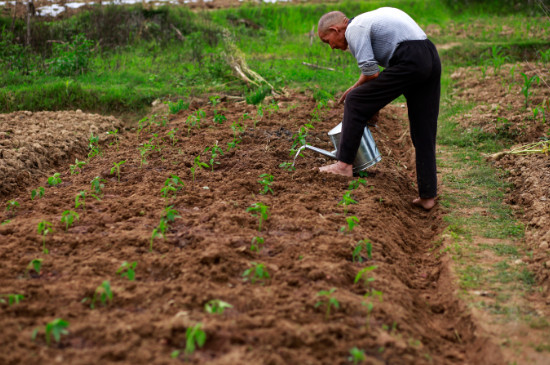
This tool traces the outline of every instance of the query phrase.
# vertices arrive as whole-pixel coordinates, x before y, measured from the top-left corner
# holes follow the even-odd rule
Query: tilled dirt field
[[[193,103],[190,110],[169,118],[166,126],[156,125],[139,133],[127,129],[121,136],[119,148],[105,146],[102,155],[92,158],[76,176],[69,173],[69,161],[62,160],[44,176],[59,172],[63,183],[47,188],[46,177],[35,178],[2,198],[3,207],[11,199],[21,205],[1,215],[0,294],[24,294],[19,304],[1,304],[0,363],[7,364],[58,362],[76,364],[123,362],[136,364],[173,363],[172,351],[185,348],[186,329],[200,322],[207,336],[205,346],[189,356],[181,353],[178,359],[194,363],[223,364],[345,364],[353,346],[365,350],[368,364],[502,364],[500,350],[479,333],[469,314],[455,295],[455,287],[446,260],[431,251],[435,236],[444,228],[439,207],[427,213],[409,204],[416,195],[413,158],[404,109],[394,105],[384,109],[373,135],[384,158],[351,194],[358,203],[346,208],[338,204],[352,179],[322,174],[312,169],[328,161],[308,150],[298,161],[295,172],[279,168],[280,163],[290,161],[291,135],[311,119],[316,103],[302,94],[278,100],[279,110],[260,119],[253,107],[240,103],[223,102],[215,108],[228,118],[223,125],[214,124],[212,105]],[[324,110],[307,139],[313,145],[331,150],[326,133],[341,120],[342,109]],[[209,162],[204,149],[217,144],[225,150],[214,169],[197,170],[194,182],[190,170],[199,154],[202,162]],[[69,322],[69,333],[47,347],[43,326],[59,317]],[[171,222],[165,236],[153,240],[153,251],[149,252],[152,234],[167,206],[173,206],[181,216]],[[97,286],[109,280],[113,295],[112,301],[89,308]],[[161,189],[172,174],[181,178],[186,185],[171,198],[161,197]],[[258,220],[245,210],[258,201],[268,206],[271,213],[258,232]],[[270,277],[254,283],[243,279],[243,273],[255,264],[264,264]],[[363,251],[363,263],[352,261],[352,252],[359,240],[372,241],[372,259]],[[222,314],[207,314],[203,305],[213,299],[220,299],[233,305]],[[193,128],[187,136],[186,119],[200,107],[207,113],[199,129]],[[137,262],[135,282],[115,274],[123,262]],[[227,143],[233,141],[232,123],[240,120],[245,125],[238,148],[228,150]],[[42,236],[37,233],[37,225],[44,220],[52,222],[54,231],[44,237],[49,254],[42,253]],[[65,210],[75,210],[81,216],[67,231],[59,219]],[[273,174],[273,194],[261,195],[260,174]],[[91,197],[90,181],[97,176],[105,180],[99,201]],[[157,149],[146,155],[147,164],[140,167],[139,147],[151,140]],[[331,289],[340,306],[326,313],[327,298],[317,294]],[[360,269],[377,266],[367,274],[373,281],[353,283]],[[86,210],[75,208],[75,194],[87,191]],[[250,251],[251,239],[259,235],[266,240],[261,251]],[[339,232],[351,215],[360,220],[350,233]],[[40,274],[26,268],[32,259],[43,259]],[[31,189],[46,186],[44,196],[31,201]],[[114,164],[124,160],[119,179],[109,172]],[[173,145],[168,133],[178,127],[177,140]],[[30,339],[35,329],[39,329],[35,340]],[[23,122],[18,128],[32,128]]]

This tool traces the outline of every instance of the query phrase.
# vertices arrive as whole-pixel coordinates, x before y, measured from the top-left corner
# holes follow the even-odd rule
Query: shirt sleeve
[[[352,54],[357,60],[358,66],[361,70],[362,74],[368,76],[373,75],[379,72],[379,68],[378,63],[374,57],[370,36],[366,29],[360,26],[358,26],[351,30],[346,35],[349,49]]]

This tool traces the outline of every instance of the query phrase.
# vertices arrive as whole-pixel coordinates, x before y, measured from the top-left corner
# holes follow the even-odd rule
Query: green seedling
[[[535,75],[531,77],[527,76],[525,73],[521,73],[524,79],[524,84],[522,87],[522,92],[525,98],[525,106],[527,109],[529,98],[532,94],[531,87],[534,81],[540,82],[539,76]]]
[[[116,129],[112,131],[106,131],[107,135],[111,135],[114,136],[114,142],[112,142],[108,145],[110,145],[116,144],[116,151],[118,151],[119,147],[118,129]]]
[[[81,206],[84,211],[86,211],[85,200],[86,202],[86,192],[84,191],[80,191],[75,197],[75,209],[77,209]]]
[[[366,360],[366,356],[364,350],[361,350],[356,347],[355,347],[349,350],[350,355],[347,360],[351,362],[355,365],[357,365],[361,363]]]
[[[182,100],[184,99],[179,99],[178,101],[174,103],[172,102],[168,102],[168,106],[170,114],[176,114],[181,111],[183,110],[187,110],[189,107],[189,103],[186,103]]]
[[[223,124],[227,119],[224,115],[216,113],[213,118],[214,123],[219,124]]]
[[[89,139],[89,145],[90,151],[88,154],[88,158],[90,159],[96,156],[101,154],[101,151],[99,147],[99,136],[94,136],[93,131]]]
[[[45,325],[45,337],[47,346],[49,346],[51,342],[51,336],[53,335],[54,341],[59,342],[62,334],[65,335],[69,333],[67,329],[69,327],[69,323],[61,318],[58,318],[50,322]],[[35,340],[40,329],[35,329],[32,334],[32,340]]]
[[[211,147],[207,147],[204,151],[204,153],[206,153],[210,152],[211,157],[210,157],[209,161],[212,172],[214,169],[214,165],[216,164],[220,165],[220,162],[216,162],[215,160],[219,155],[223,155],[224,154],[222,149],[217,145],[217,140],[215,145]]]
[[[25,276],[28,276],[30,271],[30,270],[34,270],[37,274],[38,275],[40,275],[41,268],[43,260],[44,259],[34,259],[30,261],[26,268],[25,272]]]
[[[240,124],[236,121],[234,121],[231,126],[232,132],[233,130],[233,136],[235,140],[238,136],[238,132],[242,132],[244,130],[244,126]],[[246,112],[245,115],[247,115]]]
[[[92,195],[98,200],[101,200],[99,199],[103,194],[103,190],[105,186],[103,183],[107,181],[106,180],[101,178],[97,175],[95,178],[91,180],[91,189],[93,193]]]
[[[201,347],[205,344],[206,339],[206,335],[202,328],[202,323],[198,323],[193,326],[187,328],[186,333],[186,344],[185,353],[190,355],[195,352],[196,346]]]
[[[106,280],[106,281],[101,282],[103,283],[97,287],[92,298],[90,308],[94,310],[96,302],[99,300],[103,306],[105,306],[111,302],[113,298],[113,294],[111,290],[110,282]]]
[[[260,190],[260,194],[266,194],[270,191],[273,196],[273,191],[271,187],[270,186],[274,180],[274,178],[272,175],[263,173],[259,177],[262,179],[257,181],[262,185],[262,189]]]
[[[137,139],[139,139],[139,136],[141,132],[149,123],[149,118],[147,117],[145,117],[138,121],[137,135]]]
[[[13,200],[9,200],[6,204],[5,212],[13,214],[14,212],[20,205],[17,201]]]
[[[176,127],[177,128],[172,128],[167,134],[172,142],[172,146],[176,146],[175,145],[178,141],[177,134],[178,128]]]
[[[44,195],[45,191],[44,187],[41,186],[36,189],[33,189],[31,192],[31,200],[33,200],[37,197],[42,198]]]
[[[200,161],[200,155],[197,155],[194,160],[193,165],[190,169],[192,174],[192,179],[194,183],[195,181],[195,171],[197,171],[197,169],[208,168],[209,168],[208,164],[204,163]]]
[[[490,53],[491,59],[488,60],[488,63],[493,65],[494,71],[494,75],[496,75],[500,72],[501,66],[505,63],[510,61],[510,57],[506,56],[505,57],[502,53],[503,48],[501,46],[497,45],[492,45]]]
[[[150,247],[149,251],[152,252],[154,239],[156,238],[165,237],[165,233],[168,227],[170,222],[174,222],[176,218],[180,218],[179,212],[173,208],[173,206],[166,207],[163,215],[160,219],[159,225],[153,230],[152,235],[150,241]]]
[[[345,232],[349,233],[353,231],[354,227],[359,223],[359,219],[355,216],[350,216],[352,217],[346,217],[347,227],[345,226],[341,227],[340,230],[341,232]]]
[[[368,286],[376,279],[373,277],[369,277],[368,273],[376,269],[378,267],[374,265],[373,266],[369,266],[364,268],[359,271],[354,280],[354,284],[358,283],[362,278],[364,280],[363,281],[366,286]]]
[[[42,235],[43,251],[44,254],[48,254],[50,250],[46,249],[45,243],[46,235],[49,233],[53,232],[53,224],[47,221],[41,221],[40,223],[39,221],[37,228],[38,234]]]
[[[351,197],[351,192],[352,191],[348,190],[343,194],[342,200],[338,202],[338,205],[343,205],[345,213],[347,213],[348,209],[348,206],[352,204],[357,204],[357,201],[353,199],[352,195]]]
[[[234,307],[230,304],[219,299],[214,299],[212,300],[211,300],[205,304],[205,311],[210,314],[223,314],[225,310],[226,309]]]
[[[246,212],[250,212],[253,217],[258,217],[259,224],[258,229],[258,231],[261,231],[262,227],[262,223],[268,219],[269,215],[269,207],[260,202],[259,203],[255,203],[251,206],[246,209]]]
[[[214,96],[209,96],[209,100],[212,105],[213,108],[215,108],[218,103],[219,105],[220,101],[220,96],[216,95],[212,95]]]
[[[124,261],[118,269],[117,268],[116,274],[126,278],[131,281],[135,280],[135,269],[137,265],[137,262],[135,261],[131,263]]]
[[[6,297],[8,301],[8,306],[11,306],[15,304],[19,304],[20,301],[24,299],[24,295],[20,294],[6,294],[1,296],[0,297],[0,303],[6,303],[5,299],[1,298],[2,297]]]
[[[175,196],[176,192],[182,189],[183,189],[184,185],[183,181],[177,176],[172,174],[171,177],[165,180],[163,188],[161,188],[161,195],[166,199],[171,195]]]
[[[82,167],[87,163],[84,161],[80,161],[77,159],[75,159],[75,163],[74,165],[70,165],[70,169],[71,175],[75,175],[80,173],[81,171],[82,173]]]
[[[319,291],[316,295],[321,298],[315,305],[314,307],[317,308],[323,305],[327,305],[326,306],[325,318],[327,321],[330,315],[331,308],[333,307],[337,309],[341,306],[339,302],[333,295],[336,290],[336,288],[331,288],[331,289],[327,291],[325,290]]]
[[[539,53],[540,57],[540,58],[545,68],[548,62],[549,64],[550,60],[550,48],[544,51],[542,50],[538,50],[537,53]]]
[[[234,148],[237,148],[237,146],[241,141],[241,139],[236,137],[234,137],[232,141],[228,143],[228,151]]]
[[[300,127],[299,131],[295,134],[292,136],[293,140],[289,155],[291,157],[295,156],[297,149],[305,145],[306,143],[306,138],[310,129],[313,129],[313,126],[310,124],[305,124],[304,126]],[[302,157],[303,157],[301,153],[300,155]]]
[[[194,114],[189,115],[186,121],[186,122],[188,129],[188,137],[190,133],[191,129],[195,127],[198,129],[202,128],[201,127],[201,120],[205,117],[205,113],[202,109],[198,109]]]
[[[360,240],[355,247],[352,254],[352,261],[362,263],[363,261],[363,256],[362,258],[361,253],[364,249],[366,251],[368,259],[372,259],[372,243],[367,239],[363,240]]]
[[[60,177],[60,173],[54,173],[54,175],[49,177],[48,176],[47,184],[51,186],[55,186],[61,183],[62,183],[62,181]]]
[[[249,281],[253,284],[260,281],[263,285],[265,280],[269,280],[270,276],[266,269],[264,264],[252,262],[252,267],[245,270],[242,275],[244,282]]]
[[[260,251],[262,249],[264,242],[264,238],[256,236],[252,238],[250,249],[251,251],[256,252]]]
[[[125,160],[122,160],[117,163],[115,162],[112,164],[115,165],[111,168],[110,173],[112,176],[116,170],[116,172],[118,181],[120,182],[120,166],[126,162]]]
[[[73,224],[74,220],[79,220],[79,215],[75,211],[69,210],[67,210],[62,213],[61,222],[65,224],[66,230],[67,231],[69,227]]]
[[[144,143],[140,145],[142,146],[137,148],[140,154],[140,167],[141,169],[144,164],[147,164],[147,154],[153,150],[155,146],[149,143]]]
[[[367,181],[365,179],[359,178],[355,180],[354,180],[349,183],[348,190],[353,190],[357,189],[360,185],[366,185],[367,183]]]
[[[253,125],[255,129],[257,124],[257,123],[261,121],[263,118],[264,114],[263,105],[259,104],[258,103],[256,112],[257,118],[254,119],[254,123]]]
[[[0,226],[6,225],[7,224],[11,222],[11,221],[12,220],[8,219],[0,223]]]
[[[288,162],[284,162],[280,164],[279,167],[287,171],[293,171],[297,168],[292,164],[294,163]]]

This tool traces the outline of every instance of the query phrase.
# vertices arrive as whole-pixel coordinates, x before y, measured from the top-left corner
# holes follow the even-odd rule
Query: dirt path
[[[278,102],[279,110],[259,121],[254,107],[224,102],[215,108],[228,118],[222,126],[212,123],[212,105],[196,104],[188,111],[141,132],[138,140],[135,132],[124,132],[118,151],[112,146],[86,164],[79,175],[70,175],[67,162],[60,168],[62,184],[45,188],[44,197],[30,201],[31,189],[47,185],[44,178],[1,200],[4,207],[9,198],[21,204],[1,217],[0,294],[24,294],[19,304],[1,304],[0,321],[2,325],[0,362],[8,364],[55,360],[75,364],[121,361],[135,363],[169,363],[171,351],[185,348],[186,328],[201,322],[207,338],[204,347],[187,356],[190,363],[228,364],[247,363],[284,364],[345,364],[353,346],[363,350],[370,364],[502,364],[501,351],[481,334],[469,313],[457,298],[447,259],[432,251],[435,239],[444,226],[440,209],[427,213],[410,206],[415,193],[412,154],[402,107],[391,106],[383,110],[379,127],[373,133],[384,158],[350,194],[359,204],[338,205],[351,179],[321,174],[311,168],[325,163],[324,157],[307,152],[298,160],[296,172],[279,169],[279,163],[290,160],[291,136],[305,123],[311,121],[315,103],[307,97],[296,95]],[[309,143],[330,150],[326,132],[340,121],[342,110],[325,110],[307,139]],[[204,149],[217,144],[225,150],[214,170],[197,170],[194,182],[190,170],[197,155],[208,163]],[[43,326],[57,317],[69,321],[69,334],[46,346]],[[170,223],[165,236],[154,239],[152,252],[148,252],[152,233],[169,204],[181,215]],[[171,175],[178,175],[186,185],[171,198],[162,198],[160,190]],[[108,280],[114,297],[103,306],[98,299],[93,310],[89,307],[97,286]],[[245,210],[259,201],[269,207],[270,215],[258,232],[258,220]],[[220,299],[233,305],[220,315],[206,314],[204,304],[213,299]],[[243,273],[257,263],[263,265],[270,278],[243,281]],[[200,129],[192,129],[187,137],[186,119],[200,107],[206,112]],[[352,253],[359,240],[372,241],[372,258],[363,250],[361,263],[352,261]],[[123,261],[137,262],[135,282],[115,274]],[[245,126],[238,149],[226,150],[233,137],[231,123],[241,121]],[[65,210],[75,210],[81,217],[66,232],[59,218]],[[45,237],[46,255],[36,226],[43,220],[52,222],[54,231]],[[272,194],[260,195],[260,174],[273,174]],[[101,200],[92,199],[90,181],[97,176],[104,179]],[[326,313],[328,298],[317,295],[332,288],[339,306]],[[138,148],[149,142],[159,148],[146,154],[147,163],[141,167]],[[75,209],[75,194],[87,191],[86,210]],[[349,234],[338,231],[352,215],[360,220]],[[25,269],[32,259],[43,259],[40,273]],[[260,251],[250,250],[253,236],[266,239]],[[110,173],[113,163],[123,161],[119,180]],[[353,283],[360,269],[372,267],[358,283]],[[176,128],[178,141],[173,145],[168,132]],[[30,340],[35,328],[40,328],[35,341]]]

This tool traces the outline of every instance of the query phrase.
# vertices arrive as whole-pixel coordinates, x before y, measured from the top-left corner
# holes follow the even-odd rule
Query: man
[[[342,136],[338,152],[338,163],[319,168],[324,172],[352,176],[352,166],[366,122],[382,108],[403,93],[407,101],[411,135],[416,154],[416,167],[419,196],[413,200],[413,204],[429,211],[435,204],[437,189],[435,146],[439,108],[440,92],[441,63],[435,46],[412,18],[402,11],[394,8],[385,7],[348,19],[342,12],[334,11],[321,16],[318,26],[318,35],[322,41],[329,44],[332,49],[349,50],[357,60],[361,75],[356,83],[347,90],[340,99],[340,103],[345,102]],[[379,73],[379,65],[386,69]]]

